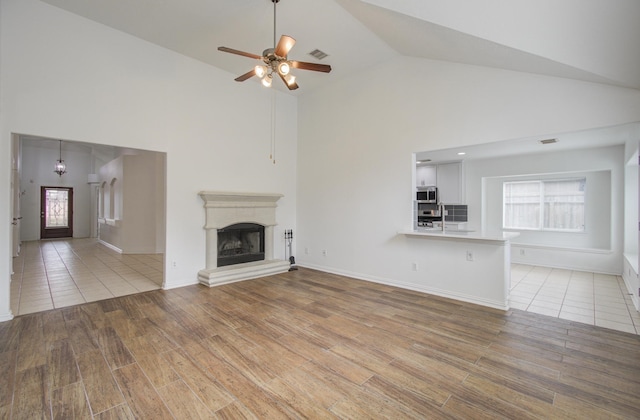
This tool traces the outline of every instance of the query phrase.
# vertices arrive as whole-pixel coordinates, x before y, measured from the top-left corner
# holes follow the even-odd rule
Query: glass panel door
[[[41,192],[41,239],[46,239],[68,237],[72,237],[73,233],[72,224],[73,226],[73,189],[61,187],[42,187]]]

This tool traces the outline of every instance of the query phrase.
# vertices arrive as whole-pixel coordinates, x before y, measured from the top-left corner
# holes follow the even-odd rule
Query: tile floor
[[[513,308],[626,332],[640,335],[640,314],[634,307],[623,280],[620,276],[525,265],[513,264],[511,272],[511,285],[510,306]]]
[[[13,272],[11,286],[11,308],[14,315],[20,315],[137,293],[161,288],[163,277],[163,254],[136,254],[122,255],[101,244],[95,239],[61,239],[46,241],[33,241],[23,242],[20,255],[13,259]]]

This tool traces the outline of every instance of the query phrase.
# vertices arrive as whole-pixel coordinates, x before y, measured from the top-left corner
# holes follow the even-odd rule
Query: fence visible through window
[[[585,200],[586,178],[557,180],[504,182],[503,187],[503,228],[510,229],[541,230],[550,230],[580,232],[585,230]]]

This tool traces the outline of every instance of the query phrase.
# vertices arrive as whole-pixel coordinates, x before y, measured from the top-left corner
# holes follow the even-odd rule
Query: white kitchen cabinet
[[[463,193],[463,189],[462,162],[455,162],[451,163],[437,164],[437,183],[439,198],[440,201],[446,204],[464,204]]]
[[[436,186],[437,180],[437,167],[434,165],[427,165],[423,166],[416,166],[416,186],[419,187],[432,186]]]
[[[439,201],[448,204],[464,204],[463,166],[463,162],[450,162],[448,163],[440,163],[432,165],[422,165],[416,167],[416,187],[437,186],[439,194]]]

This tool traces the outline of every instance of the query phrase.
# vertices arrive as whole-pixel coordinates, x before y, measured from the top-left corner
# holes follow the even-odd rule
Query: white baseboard
[[[105,240],[98,239],[98,242],[103,245],[121,254],[123,253],[122,249],[119,248],[109,243],[104,241]]]
[[[428,287],[422,287],[376,276],[372,276],[343,270],[338,270],[327,267],[303,263],[297,263],[298,266],[357,279],[386,285],[433,295],[483,306],[506,311],[509,310],[508,303],[480,299],[474,296],[466,295]]]
[[[0,315],[0,322],[4,322],[12,320],[14,317],[11,311],[8,312],[10,313]]]

